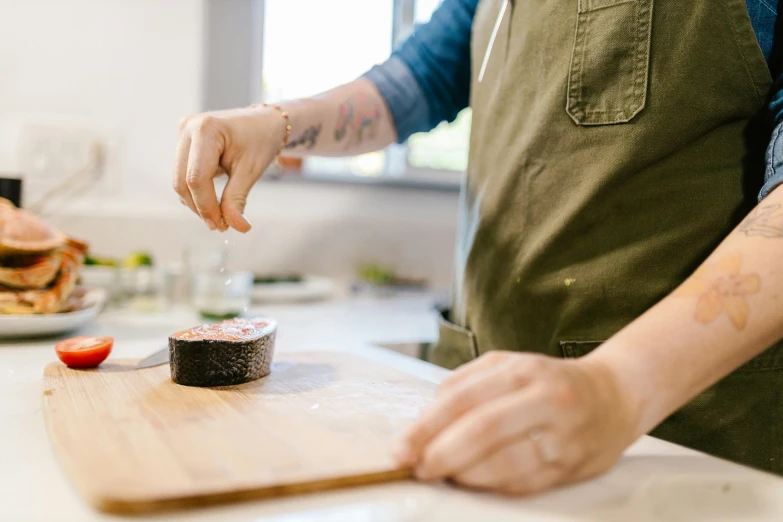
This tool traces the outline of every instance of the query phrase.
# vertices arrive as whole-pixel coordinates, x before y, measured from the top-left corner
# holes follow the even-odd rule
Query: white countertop
[[[590,482],[529,499],[513,499],[445,487],[406,482],[164,514],[154,517],[133,517],[141,520],[325,522],[494,521],[686,522],[757,521],[783,521],[783,480],[647,437],[635,444],[612,472]],[[120,519],[95,512],[74,493],[59,466],[49,445],[41,413],[42,373],[44,366],[55,359],[52,340],[0,344],[0,520],[18,522],[103,521]],[[372,346],[372,342],[398,342],[432,340],[437,332],[427,298],[407,296],[390,299],[356,298],[309,305],[263,307],[259,311],[279,321],[277,351],[348,350],[436,382],[447,373],[434,366]],[[185,311],[154,314],[110,311],[79,333],[115,336],[115,357],[142,357],[165,346],[168,333],[192,325],[198,320]]]

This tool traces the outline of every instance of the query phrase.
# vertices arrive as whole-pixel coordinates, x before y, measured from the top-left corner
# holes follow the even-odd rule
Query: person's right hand
[[[241,108],[200,114],[181,119],[173,185],[182,202],[200,217],[211,230],[219,229],[223,231],[230,227],[240,232],[247,232],[252,227],[243,214],[250,190],[274,158],[278,149],[284,138],[286,121],[279,112],[271,108]],[[219,203],[215,192],[214,178],[227,174],[229,178]]]

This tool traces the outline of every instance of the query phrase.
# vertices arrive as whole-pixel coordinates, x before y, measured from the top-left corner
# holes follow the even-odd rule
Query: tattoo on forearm
[[[747,236],[751,237],[755,236],[769,238],[783,238],[783,209],[780,204],[768,204],[754,209],[745,219],[740,225],[738,230]]]
[[[301,136],[292,140],[286,145],[285,149],[291,149],[301,145],[305,145],[305,148],[309,150],[315,146],[322,129],[322,124],[318,124],[307,128]]]
[[[675,291],[673,295],[684,297],[698,297],[695,313],[695,320],[703,324],[713,323],[725,310],[736,330],[742,330],[746,327],[749,310],[747,296],[760,292],[761,283],[760,278],[757,274],[744,274],[740,273],[741,263],[741,255],[733,254],[713,263],[704,265],[700,268]]]
[[[339,107],[338,117],[334,133],[335,140],[339,142],[347,138],[346,147],[358,145],[365,139],[373,139],[377,134],[380,122],[381,112],[379,102],[372,100],[367,94],[358,94],[348,99]]]

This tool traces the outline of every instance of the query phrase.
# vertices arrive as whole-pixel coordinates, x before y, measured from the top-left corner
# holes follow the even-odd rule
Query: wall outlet
[[[83,195],[100,185],[100,181],[104,176],[110,142],[106,134],[95,130],[73,126],[49,124],[24,124],[20,129],[17,150],[18,164],[25,180],[24,205],[33,204],[71,178],[67,187],[62,187],[63,195],[73,193]]]

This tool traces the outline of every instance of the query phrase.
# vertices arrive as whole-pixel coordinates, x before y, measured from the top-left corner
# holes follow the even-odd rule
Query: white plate
[[[252,301],[259,303],[285,303],[315,301],[331,298],[334,287],[332,280],[323,277],[311,276],[304,276],[301,282],[289,282],[263,283],[255,284],[253,288]]]
[[[78,329],[91,321],[100,313],[106,301],[107,293],[105,289],[89,289],[84,298],[84,308],[73,312],[54,314],[26,315],[8,315],[0,314],[0,338],[16,338],[53,335]]]

